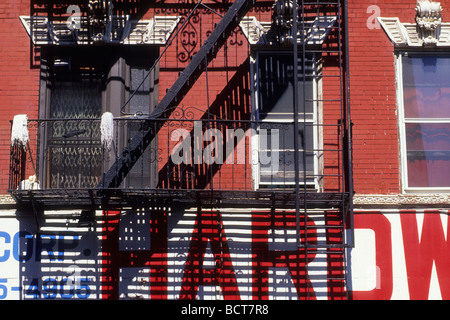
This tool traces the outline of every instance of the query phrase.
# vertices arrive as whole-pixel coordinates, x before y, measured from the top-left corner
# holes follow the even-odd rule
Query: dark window
[[[259,52],[257,62],[258,107],[257,114],[260,122],[259,135],[259,187],[291,186],[295,184],[295,176],[294,114],[293,91],[295,87],[294,76],[294,61],[292,52]],[[299,177],[301,183],[306,183],[309,187],[314,187],[315,179],[315,173],[317,169],[314,153],[317,144],[316,109],[317,100],[315,96],[316,87],[314,59],[312,55],[307,55],[304,61],[300,56],[297,63],[298,72],[297,90],[299,99],[298,108],[298,144],[297,148],[299,156],[298,160],[300,173]]]
[[[117,49],[100,47],[45,49],[41,77],[41,97],[40,118],[43,124],[40,129],[40,135],[46,138],[41,141],[39,167],[40,181],[45,188],[93,188],[98,186],[103,173],[111,166],[126,144],[128,139],[138,131],[140,123],[119,118],[132,114],[149,114],[158,98],[157,81],[157,69],[149,73],[158,51],[154,49],[125,48]],[[156,149],[156,139],[136,164],[120,187],[148,188],[157,186],[157,163],[151,159],[152,149]],[[101,144],[100,120],[104,112],[111,112],[116,119],[114,128],[115,132],[115,139],[112,150],[106,150]],[[124,105],[132,93],[134,93],[128,104]]]
[[[47,137],[46,154],[48,158],[47,169],[47,187],[52,188],[91,188],[97,186],[100,180],[102,165],[102,150],[100,142],[100,133],[99,122],[94,120],[101,118],[102,108],[102,97],[104,70],[94,63],[81,63],[68,58],[63,60],[59,60],[52,68],[50,84],[49,122],[47,122]]]

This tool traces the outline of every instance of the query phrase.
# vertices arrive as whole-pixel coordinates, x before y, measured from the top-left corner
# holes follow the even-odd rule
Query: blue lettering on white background
[[[68,299],[76,298],[81,299],[88,299],[91,294],[91,289],[89,285],[91,281],[88,277],[80,278],[75,280],[71,278],[63,278],[59,280],[49,277],[42,281],[38,278],[34,278],[20,286],[14,286],[9,283],[8,279],[4,279],[0,278],[0,300],[6,299],[10,291],[23,291],[24,298],[39,299],[53,299],[57,298]]]
[[[10,255],[10,250],[6,249],[3,249],[3,252],[0,252],[0,263],[8,260]],[[5,246],[6,248],[6,244],[10,244],[11,242],[11,236],[7,233],[3,231],[0,231],[0,238],[3,238],[4,240]],[[1,293],[0,295],[1,297]]]
[[[68,236],[48,235],[40,235],[36,237],[26,231],[19,231],[12,236],[8,233],[0,230],[0,263],[5,262],[12,257],[17,261],[23,262],[28,261],[34,256],[36,261],[41,261],[43,252],[47,252],[47,255],[50,261],[64,261],[64,252],[74,249],[79,245],[80,237],[78,236],[72,236],[69,238]]]
[[[81,236],[74,235],[40,234],[36,235],[24,230],[11,233],[0,229],[0,300],[9,299],[88,299],[96,296],[94,279],[77,266],[74,257],[88,257],[92,251],[88,249],[80,250]],[[40,267],[55,265],[54,273],[44,275]],[[67,261],[72,261],[73,265],[67,269]]]

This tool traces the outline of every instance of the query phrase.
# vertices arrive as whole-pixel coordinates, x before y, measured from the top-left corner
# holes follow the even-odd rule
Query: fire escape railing
[[[111,164],[117,161],[129,137],[136,133],[144,135],[146,131],[158,132],[157,141],[145,150],[143,141],[137,146],[144,155],[135,161],[135,170],[116,188],[125,189],[170,189],[179,190],[252,191],[256,189],[291,192],[295,189],[292,137],[294,122],[276,122],[249,120],[211,119],[204,118],[189,119],[189,110],[184,110],[180,118],[160,119],[150,122],[146,119],[130,118],[118,118],[113,120],[111,141],[102,141],[100,119],[51,119],[29,120],[30,142],[24,147],[11,145],[9,190],[14,193],[28,190],[65,189],[109,189],[101,184],[102,178],[111,171]],[[299,153],[306,156],[309,165],[299,169],[306,178],[298,183],[305,185],[309,192],[337,193],[345,191],[342,181],[344,172],[334,170],[341,154],[343,137],[332,138],[322,147],[309,145]],[[338,134],[342,132],[342,123],[331,125],[309,123],[307,130],[328,130]],[[260,180],[259,189],[255,184],[255,178]],[[34,180],[35,185],[30,185],[30,175]],[[29,145],[36,146],[34,151]]]
[[[106,152],[100,142],[98,133],[94,139],[85,132],[77,132],[74,137],[49,135],[48,127],[53,120],[40,120],[36,123],[39,146],[35,151],[28,149],[26,154],[18,148],[13,147],[11,153],[11,171],[9,189],[12,193],[23,192],[23,182],[30,176],[36,176],[40,183],[40,190],[59,189],[115,189],[127,187],[146,189],[152,189],[219,190],[261,190],[262,184],[258,184],[258,166],[246,163],[244,179],[231,179],[235,184],[224,184],[226,173],[221,171],[225,166],[209,165],[207,171],[186,162],[177,167],[162,166],[159,161],[149,168],[144,168],[142,163],[153,157],[160,158],[162,153],[168,160],[171,150],[159,148],[164,132],[160,133],[163,127],[171,125],[170,118],[183,98],[201,74],[207,70],[207,66],[253,4],[253,1],[237,0],[230,7],[197,53],[150,115],[138,120],[137,128],[126,132],[126,140],[116,141],[114,151]],[[309,49],[301,38],[293,42],[302,44],[297,47],[292,45],[297,56],[304,55],[309,50],[334,55],[339,69],[341,114],[338,123],[303,123],[302,126],[315,126],[323,129],[335,126],[334,146],[332,151],[334,159],[327,163],[327,148],[314,146],[314,150],[299,152],[299,141],[297,134],[293,136],[295,146],[293,149],[292,170],[282,170],[278,177],[278,183],[266,178],[269,191],[295,191],[297,212],[301,206],[306,211],[309,206],[306,193],[322,193],[333,192],[341,196],[344,202],[352,197],[351,141],[351,125],[349,105],[348,78],[348,39],[346,22],[347,2],[338,0],[330,2],[310,1],[293,2],[299,7],[298,27],[306,31],[304,23],[321,14],[330,15],[337,18],[337,26],[332,27],[334,33],[331,47]],[[133,171],[148,170],[150,184],[130,184],[132,178],[127,176]],[[73,170],[75,155],[85,157],[84,172],[68,179],[67,170]],[[302,170],[298,164],[307,162],[308,152],[320,157],[320,164],[315,166],[315,170]],[[249,126],[243,131],[255,130],[260,124],[254,119],[241,127]],[[28,174],[25,170],[27,160],[34,159],[34,173]],[[294,132],[299,131],[299,121],[293,120]],[[219,119],[214,119],[216,126],[225,126]],[[333,162],[337,170],[326,170]],[[66,147],[74,141],[77,143],[76,147]],[[281,167],[286,166],[288,161],[281,160]],[[98,128],[100,119],[92,120]],[[327,11],[326,13],[320,13],[322,5]],[[303,203],[298,202],[302,192]],[[199,119],[202,127],[205,119]],[[73,120],[73,128],[79,126]],[[246,181],[239,185],[235,181]],[[165,136],[168,142],[172,137]],[[89,132],[97,130],[92,127]],[[215,180],[223,178],[220,183]]]

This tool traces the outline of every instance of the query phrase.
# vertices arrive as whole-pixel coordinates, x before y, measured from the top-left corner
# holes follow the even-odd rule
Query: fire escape
[[[25,125],[35,139],[35,145],[16,143],[11,146],[10,186],[8,191],[20,205],[29,206],[38,215],[45,214],[45,210],[59,208],[80,208],[91,212],[97,210],[119,210],[124,207],[145,204],[161,207],[177,207],[216,210],[228,208],[247,208],[269,212],[274,217],[284,214],[294,216],[297,248],[305,260],[320,256],[328,261],[326,275],[306,269],[306,286],[324,281],[331,291],[339,292],[344,298],[347,294],[346,249],[352,245],[352,163],[348,71],[347,0],[276,1],[273,7],[272,21],[260,21],[247,15],[254,5],[254,1],[236,0],[222,17],[201,47],[152,111],[138,116],[112,119],[110,123],[117,129],[128,123],[134,124],[125,142],[119,143],[117,135],[106,142],[92,140],[92,135],[86,135],[86,127],[72,127],[61,135],[60,151],[68,139],[85,139],[88,146],[98,148],[102,165],[91,173],[99,178],[88,182],[77,181],[69,187],[58,184],[61,179],[36,187],[27,176],[41,169],[33,150],[43,152],[39,145],[40,137],[50,130],[53,119],[28,120]],[[292,87],[301,89],[292,91],[293,118],[288,125],[257,119],[252,112],[242,118],[220,116],[213,112],[214,103],[205,112],[189,117],[186,112],[179,118],[180,103],[199,78],[208,73],[208,66],[233,32],[239,25],[252,46],[252,51],[276,46],[286,52],[291,62],[284,70],[292,72]],[[282,176],[283,183],[256,186],[253,182],[255,169],[253,165],[246,165],[226,184],[220,173],[227,169],[225,163],[196,165],[193,153],[191,160],[180,163],[158,166],[158,175],[155,184],[129,188],[124,185],[131,171],[142,162],[148,150],[167,161],[174,143],[165,149],[155,148],[155,144],[170,144],[172,133],[167,129],[176,124],[192,136],[199,132],[225,133],[227,129],[259,134],[263,128],[276,129],[282,140],[293,144],[289,175]],[[148,26],[103,12],[102,19],[110,21],[103,25],[95,19],[86,19],[86,28],[70,33],[59,25],[52,24],[51,19],[23,17],[22,20],[35,45],[55,45],[55,40],[88,45],[97,43],[133,41],[133,30],[143,29],[147,39],[151,38],[151,31]],[[190,17],[182,21],[174,17],[171,23],[178,26],[162,34],[165,47],[157,61],[164,55],[165,51]],[[324,93],[312,96],[307,95],[306,79],[311,78],[319,83]],[[317,121],[310,121],[306,112],[307,104],[314,104],[322,114]],[[85,120],[100,131],[104,122],[98,118]],[[313,131],[320,137],[317,143],[309,144],[306,136]],[[314,154],[314,170],[305,170],[310,157]],[[250,182],[235,188],[233,183],[240,179]],[[255,138],[251,136],[243,142],[247,148]],[[251,82],[254,89],[260,85],[253,76]],[[327,85],[334,88],[334,94],[327,95]],[[310,73],[310,60],[318,71]],[[310,299],[310,288],[305,288],[305,296]],[[117,153],[111,152],[110,144],[117,147]],[[259,53],[258,61],[265,59],[264,53]],[[264,71],[256,62],[252,68]],[[200,1],[192,11],[203,5]],[[243,162],[250,162],[248,154]],[[94,17],[96,8],[90,8]],[[159,23],[156,17],[152,24]]]

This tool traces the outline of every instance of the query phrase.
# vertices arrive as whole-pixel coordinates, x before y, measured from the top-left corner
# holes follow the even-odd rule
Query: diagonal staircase
[[[118,188],[131,169],[141,156],[157,134],[157,130],[151,124],[152,120],[168,118],[174,109],[180,102],[196,81],[204,71],[207,65],[216,55],[219,50],[225,43],[242,18],[254,4],[254,0],[236,0],[230,7],[226,13],[197,53],[172,86],[154,110],[147,120],[148,124],[143,126],[128,143],[116,161],[105,174],[97,188]]]

